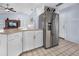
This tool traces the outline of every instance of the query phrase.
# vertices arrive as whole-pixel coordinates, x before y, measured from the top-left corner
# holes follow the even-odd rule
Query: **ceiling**
[[[9,3],[9,7],[13,8],[18,12],[25,12],[29,10],[32,10],[34,8],[39,8],[40,9],[44,7],[44,6],[48,6],[54,8],[52,7],[56,8],[54,7],[59,3]],[[0,3],[0,5],[5,6],[7,5],[4,3]],[[0,10],[3,10],[1,7]]]

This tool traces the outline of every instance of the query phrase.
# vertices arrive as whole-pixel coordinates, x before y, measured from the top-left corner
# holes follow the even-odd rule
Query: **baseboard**
[[[58,38],[65,40],[65,38],[61,37]]]
[[[17,56],[22,56],[22,54],[27,53],[36,49],[42,48],[44,46],[40,46],[42,47],[35,48],[31,50],[25,51],[24,51]]]

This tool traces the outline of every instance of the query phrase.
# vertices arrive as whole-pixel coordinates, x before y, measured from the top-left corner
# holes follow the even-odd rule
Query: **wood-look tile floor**
[[[31,51],[23,53],[22,54],[21,56],[79,56],[79,44],[74,43],[69,41],[60,39],[59,44],[58,46],[47,49],[42,48],[44,47],[36,49],[35,49]]]

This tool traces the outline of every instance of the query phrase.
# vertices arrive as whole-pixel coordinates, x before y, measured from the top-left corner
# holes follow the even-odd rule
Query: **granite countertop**
[[[38,31],[42,29],[29,29],[25,30],[19,29],[5,29],[7,30],[3,30],[3,32],[0,32],[0,34],[10,34],[19,32],[28,31]]]

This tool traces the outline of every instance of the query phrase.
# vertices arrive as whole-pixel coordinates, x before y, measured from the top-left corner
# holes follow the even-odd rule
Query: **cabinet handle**
[[[1,42],[0,40],[0,44],[1,46]]]
[[[36,38],[34,34],[34,40]]]

